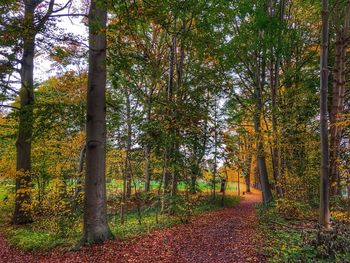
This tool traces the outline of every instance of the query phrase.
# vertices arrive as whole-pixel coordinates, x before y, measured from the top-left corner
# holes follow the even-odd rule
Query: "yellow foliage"
[[[85,103],[86,99],[87,76],[87,72],[77,75],[74,71],[70,71],[59,77],[54,77],[50,78],[42,84],[39,88],[39,92],[45,92],[46,96],[45,97],[45,103],[55,103],[59,102],[67,104],[80,104]]]

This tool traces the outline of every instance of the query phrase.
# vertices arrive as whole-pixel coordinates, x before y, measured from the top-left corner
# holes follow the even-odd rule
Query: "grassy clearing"
[[[7,229],[7,236],[11,244],[21,249],[29,251],[43,251],[51,249],[58,246],[71,247],[78,243],[81,237],[82,227],[82,215],[77,215],[76,217],[68,218],[63,217],[54,221],[46,219],[42,219],[26,227],[11,228]],[[199,199],[188,211],[184,211],[178,208],[177,213],[170,215],[166,213],[162,214],[155,210],[142,210],[141,215],[135,210],[128,211],[125,216],[125,220],[124,224],[120,224],[120,214],[109,215],[109,224],[114,235],[121,239],[129,239],[140,235],[149,233],[154,230],[173,226],[181,223],[189,216],[192,218],[206,212],[217,210],[222,208],[221,203],[221,196],[217,196],[214,200],[210,195]],[[225,207],[230,207],[239,203],[239,196],[225,196]]]
[[[107,188],[119,190],[121,191],[123,187],[123,181],[121,180],[113,180],[107,183]],[[198,190],[204,192],[210,192],[211,187],[212,187],[209,182],[203,181],[198,181],[197,184]],[[228,182],[226,187],[227,191],[237,191],[237,183],[233,182]],[[135,188],[139,191],[142,191],[144,188],[144,182],[140,181],[136,181],[133,187],[133,188],[137,187]],[[158,190],[159,186],[159,182],[155,181],[151,181],[150,187],[152,191],[157,190]],[[183,191],[187,190],[186,189],[186,183],[182,182],[178,182],[178,190]],[[216,183],[216,189],[220,189],[220,183]]]

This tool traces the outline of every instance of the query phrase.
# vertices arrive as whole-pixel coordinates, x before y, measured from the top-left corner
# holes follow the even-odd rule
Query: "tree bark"
[[[148,139],[147,139],[144,150],[145,158],[144,175],[145,173],[145,189],[144,187],[145,192],[149,192],[151,190],[150,188],[152,175],[151,164],[151,145]],[[149,94],[148,97],[147,113],[146,114],[147,123],[150,123],[151,121],[151,94]]]
[[[269,182],[267,169],[266,164],[264,148],[263,140],[263,136],[261,128],[261,116],[263,113],[263,102],[262,93],[266,79],[265,72],[266,68],[266,64],[265,51],[262,55],[261,60],[259,64],[261,64],[257,73],[257,77],[256,84],[254,90],[255,101],[254,126],[257,139],[256,145],[257,149],[257,164],[260,177],[260,181],[262,190],[264,204],[267,204],[272,201],[272,194]]]
[[[213,196],[215,199],[216,195],[216,180],[218,171],[217,166],[218,148],[218,133],[217,128],[218,130],[218,125],[217,100],[216,96],[215,95],[214,102],[214,149],[213,168],[213,179],[212,177],[213,183]]]
[[[247,152],[248,150],[247,156],[245,168],[245,174],[246,192],[249,193],[251,192],[250,186],[251,184],[251,177],[250,173],[251,169],[251,165],[252,157],[251,146],[250,144],[248,148],[247,146]]]
[[[78,172],[76,180],[76,183],[74,191],[74,206],[76,206],[78,199],[80,192],[81,194],[82,188],[82,178],[84,167],[85,160],[86,156],[86,145],[85,142],[80,152],[79,159],[78,168]]]
[[[330,195],[341,195],[340,180],[340,176],[338,160],[339,159],[342,131],[342,127],[338,126],[337,123],[340,119],[343,112],[346,80],[346,52],[348,45],[348,36],[350,13],[350,1],[347,0],[344,18],[344,27],[342,28],[337,27],[335,47],[335,63],[333,69],[333,87],[330,114]]]
[[[151,152],[149,143],[148,142],[145,146],[144,152],[145,154],[145,165],[144,169],[145,177],[145,189],[144,187],[145,192],[148,192],[152,189],[150,188],[152,175],[151,166]]]
[[[35,45],[34,16],[36,5],[30,1],[25,1],[25,8],[24,21],[29,29],[28,33],[24,36],[23,45],[23,54],[21,62],[21,87],[19,96],[20,100],[19,126],[17,142],[16,141],[17,156],[16,171],[17,169],[16,184],[15,209],[12,220],[13,224],[24,224],[32,222],[32,217],[30,211],[26,206],[30,204],[31,200],[31,187],[32,181],[31,174],[31,147],[33,124],[34,91],[33,80],[34,59]]]
[[[174,31],[172,37],[171,43],[169,47],[169,77],[167,87],[167,97],[168,107],[171,107],[173,103],[174,80],[176,52],[176,18],[174,18]],[[173,140],[172,136],[174,131],[173,127],[170,127],[167,131],[167,137],[168,141],[166,143],[164,153],[164,167],[163,174],[164,190],[164,194],[168,193],[172,189],[169,189],[171,176],[170,166],[173,160],[172,155],[173,155],[171,151],[173,147]],[[172,123],[174,120],[174,112],[172,108],[167,109],[169,120]]]
[[[320,121],[321,143],[321,171],[320,194],[320,216],[319,221],[322,226],[326,228],[330,227],[329,197],[329,156],[328,133],[327,103],[328,95],[328,77],[329,73],[328,66],[328,50],[329,28],[329,7],[328,0],[322,0],[322,22],[321,45],[320,72],[321,70],[320,79],[320,88],[321,92],[320,97]]]
[[[131,165],[130,155],[131,151],[132,135],[132,127],[131,112],[131,108],[130,93],[125,86],[126,111],[127,132],[126,145],[126,149],[125,166],[126,186],[126,197],[130,199],[132,187]]]
[[[106,187],[105,168],[106,123],[106,103],[105,99],[106,85],[106,28],[107,16],[106,3],[96,0],[92,0],[89,13],[89,67],[87,97],[87,109],[86,166],[84,209],[83,244],[101,243],[112,238],[112,235],[107,222]]]
[[[280,150],[278,146],[279,144],[278,123],[276,114],[277,110],[277,99],[279,84],[279,77],[281,56],[280,51],[280,42],[281,36],[278,32],[278,40],[277,45],[275,48],[275,61],[273,61],[273,47],[271,52],[272,56],[270,74],[271,97],[272,115],[272,130],[273,134],[272,153],[272,159],[273,177],[276,181],[276,191],[278,196],[282,196],[282,189],[280,185],[280,161],[279,163],[280,157]],[[285,5],[285,0],[281,0],[279,6],[279,18],[282,24],[284,19]]]
[[[197,136],[194,143],[193,160],[194,158],[191,176],[191,193],[195,193],[196,191],[196,187],[197,179],[201,174],[201,166],[205,152],[206,154],[208,135],[208,118],[206,118],[204,122],[203,132],[198,138]],[[209,111],[210,101],[210,93],[207,89],[206,111],[207,112]]]
[[[21,81],[21,88],[19,93],[20,103],[18,136],[16,143],[16,149],[17,153],[16,160],[16,169],[17,171],[15,187],[16,193],[14,211],[12,221],[13,224],[24,224],[32,222],[32,218],[30,210],[25,207],[31,203],[31,189],[32,185],[31,170],[31,144],[33,129],[33,109],[35,100],[34,97],[34,75],[35,37],[43,28],[46,22],[52,13],[55,0],[50,0],[48,4],[48,8],[46,13],[36,24],[35,19],[36,15],[35,10],[42,1],[27,0],[29,1],[24,1],[24,12],[23,27],[26,29],[23,33],[23,54],[21,60],[21,69],[20,73]]]

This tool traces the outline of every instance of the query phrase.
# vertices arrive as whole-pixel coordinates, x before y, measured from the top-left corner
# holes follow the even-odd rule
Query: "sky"
[[[48,56],[49,54],[44,50],[40,50],[40,52],[37,52],[34,62],[34,82],[39,83],[46,80],[50,77],[61,74],[58,70],[53,68],[52,65],[53,61],[50,60]],[[64,29],[68,33],[72,33],[76,35],[87,36],[87,30],[86,26],[82,22],[82,17],[70,17],[67,16],[59,18],[58,27]],[[81,8],[84,0],[72,0],[73,2],[71,10],[64,10],[57,14],[66,14],[71,13],[75,10],[73,9],[80,10],[75,12],[83,13],[87,12]],[[57,4],[56,9],[60,6],[64,6],[69,0],[56,0],[55,3]],[[0,113],[9,112],[12,110],[6,107],[0,107]],[[6,105],[10,105],[13,101],[0,101],[0,104]],[[14,89],[19,90],[20,86],[20,82],[16,84],[12,84]],[[16,81],[20,78],[17,74],[13,75],[13,80]]]
[[[41,82],[47,79],[60,73],[56,70],[53,70],[52,65],[52,61],[50,61],[47,54],[43,54],[36,57],[35,62],[34,74],[35,82]],[[65,16],[60,18],[57,27],[65,29],[65,32],[83,36],[83,35],[87,34],[87,30],[85,25],[81,22],[83,17],[69,17]],[[74,8],[80,8],[82,0],[77,0],[73,1]],[[56,0],[57,4],[63,5],[69,0]],[[60,14],[67,14],[69,10],[65,10],[60,12]]]

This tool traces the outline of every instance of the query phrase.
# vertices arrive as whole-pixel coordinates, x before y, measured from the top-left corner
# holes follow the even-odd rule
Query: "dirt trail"
[[[178,225],[168,229],[160,229],[148,235],[125,242],[110,241],[101,246],[95,246],[84,248],[78,252],[63,252],[56,250],[49,253],[39,254],[23,253],[8,247],[2,236],[0,236],[0,262],[23,262],[27,263],[32,262],[90,262],[94,263],[105,262],[136,262],[145,263],[149,262],[160,263],[185,263],[189,262],[204,263],[253,262],[265,262],[264,258],[257,252],[262,243],[262,236],[258,228],[258,224],[254,206],[261,201],[261,194],[255,190],[252,194],[244,195],[243,199],[240,204],[235,207],[208,213],[194,220],[188,224]]]

